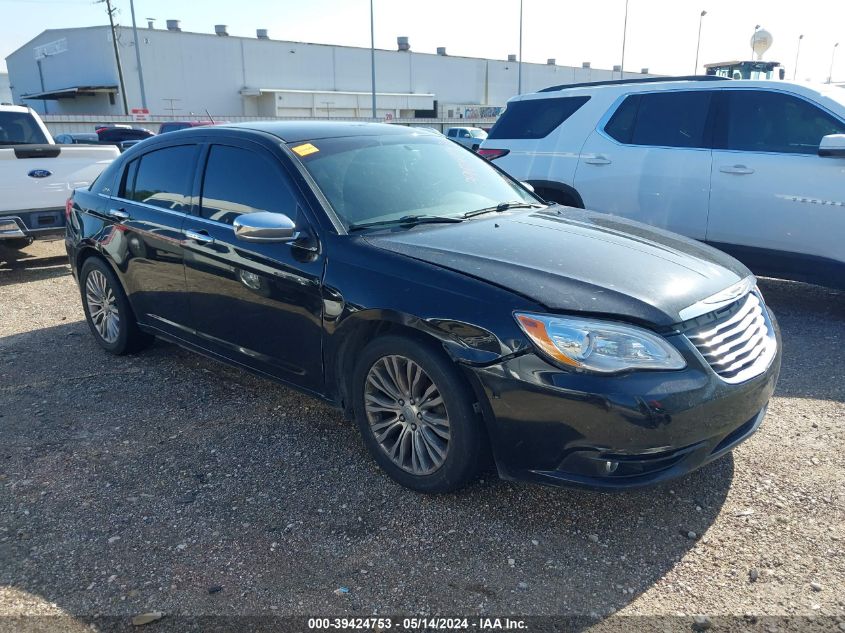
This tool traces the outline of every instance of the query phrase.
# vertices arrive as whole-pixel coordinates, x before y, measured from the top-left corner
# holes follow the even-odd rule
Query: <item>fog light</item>
[[[619,465],[619,461],[605,461],[604,466],[605,474],[612,474],[618,469]]]

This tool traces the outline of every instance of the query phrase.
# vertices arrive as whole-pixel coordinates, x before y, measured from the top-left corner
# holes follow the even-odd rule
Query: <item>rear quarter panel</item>
[[[510,149],[508,154],[495,160],[495,164],[520,181],[544,180],[572,186],[582,146],[613,99],[603,95],[588,95],[574,92],[560,96],[591,96],[589,100],[565,121],[546,136],[539,139],[520,139],[488,138],[482,143],[481,148]],[[548,99],[552,93],[544,93],[527,97]]]

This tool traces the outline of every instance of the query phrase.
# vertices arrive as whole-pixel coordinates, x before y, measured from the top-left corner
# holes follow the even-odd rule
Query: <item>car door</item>
[[[707,240],[734,254],[755,270],[769,274],[794,278],[813,278],[831,261],[845,262],[842,240],[845,235],[845,158],[819,156],[819,144],[824,135],[845,133],[845,123],[832,113],[794,94],[774,89],[725,89],[719,97],[719,125],[715,132],[710,206]]]
[[[458,142],[467,147],[471,144],[472,140],[471,136],[468,130],[463,128],[459,128],[458,131],[457,138]]]
[[[587,208],[619,215],[673,231],[698,239],[704,239],[706,233],[711,160],[708,118],[712,92],[700,90],[683,90],[630,94],[620,99],[588,137],[581,151],[575,175],[575,187]]]
[[[310,214],[282,162],[288,159],[276,155],[261,145],[241,140],[212,143],[204,152],[198,213],[185,222],[186,275],[196,336],[200,344],[218,354],[304,388],[318,391],[322,384],[322,310],[321,283],[324,260]],[[242,241],[235,237],[233,222],[238,216],[259,211],[283,213],[295,221],[301,239],[288,243],[259,243]]]
[[[116,222],[115,229],[103,243],[103,247],[118,265],[138,319],[164,332],[184,339],[190,331],[189,314],[185,283],[182,244],[182,225],[192,204],[192,190],[199,151],[199,145],[189,143],[156,148],[128,162],[119,177],[117,195],[111,198],[107,215]]]

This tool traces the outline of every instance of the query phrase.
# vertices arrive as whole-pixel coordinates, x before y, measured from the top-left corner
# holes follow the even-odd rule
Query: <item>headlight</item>
[[[678,351],[662,337],[638,327],[592,319],[523,313],[516,313],[515,317],[521,328],[534,344],[547,356],[564,366],[602,373],[611,373],[635,369],[657,369],[672,370],[685,368],[686,363]]]

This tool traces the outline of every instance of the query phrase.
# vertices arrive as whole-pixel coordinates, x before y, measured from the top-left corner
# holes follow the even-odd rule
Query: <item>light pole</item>
[[[832,81],[832,75],[835,57],[836,49],[838,48],[839,44],[838,42],[834,44],[834,45],[832,53],[829,76],[827,82],[829,85]]]
[[[135,51],[138,70],[142,107],[147,110],[147,104],[140,52],[137,28],[134,5],[134,0],[130,0],[130,7],[132,22],[133,34]]]
[[[523,30],[523,0],[520,0],[520,8],[519,31],[519,49],[518,72],[518,94],[522,94],[522,52]]]
[[[624,66],[625,54],[626,42],[627,30],[628,8],[628,4],[629,0],[625,0],[625,12],[623,30],[622,55],[620,69],[620,79],[624,79]]]
[[[699,56],[700,46],[702,27],[703,17],[707,15],[707,10],[702,10],[700,14],[699,26],[698,33],[697,46],[696,51],[695,66],[693,75],[697,74],[699,66]]]
[[[370,0],[371,36],[371,68],[372,90],[372,118],[375,122],[377,118],[376,101],[376,86],[374,42],[374,23],[373,0]]]
[[[114,21],[114,14],[116,9],[112,7],[111,0],[97,0],[98,4],[104,2],[107,8],[107,12],[109,19],[111,36],[118,75],[120,91],[125,116],[129,114],[129,110],[125,88],[124,79],[118,45],[116,27]]]
[[[798,40],[798,44],[797,48],[795,61],[793,75],[793,80],[795,80],[797,75],[797,70],[800,51],[801,41],[803,40],[804,34],[800,34]]]

